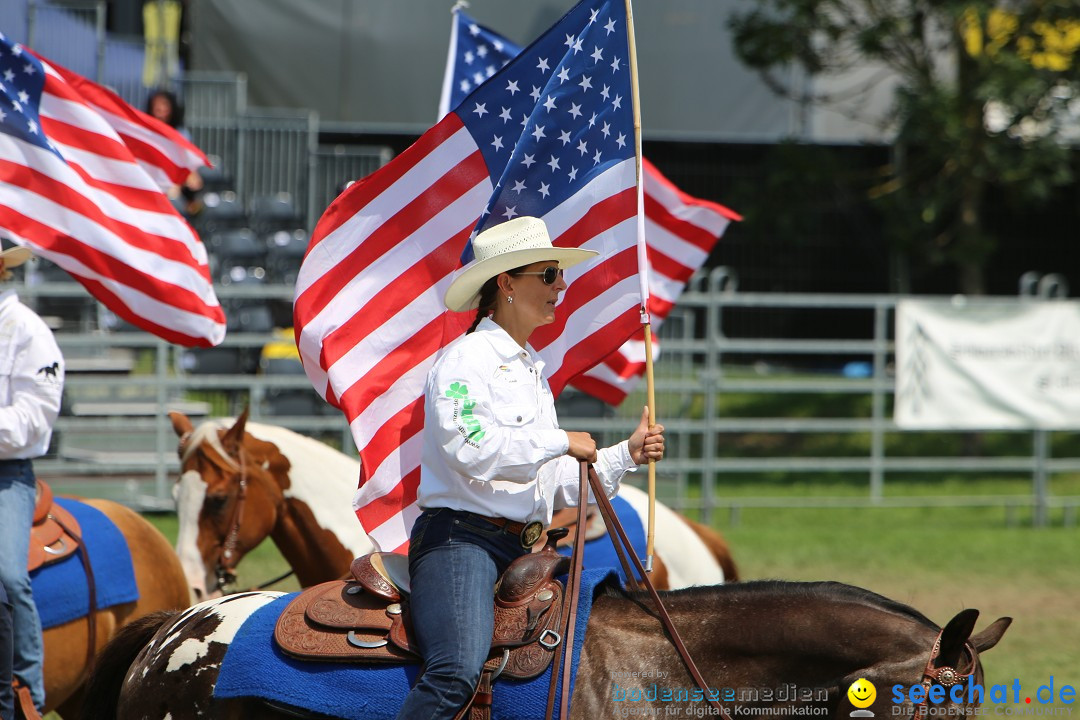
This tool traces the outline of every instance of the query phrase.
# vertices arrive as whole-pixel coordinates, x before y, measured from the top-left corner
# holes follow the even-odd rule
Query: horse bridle
[[[912,720],[922,720],[927,713],[929,705],[929,696],[931,687],[936,684],[948,688],[963,682],[975,674],[978,666],[978,652],[970,641],[965,642],[964,647],[970,656],[970,665],[965,673],[951,666],[934,667],[934,663],[940,655],[942,630],[938,634],[932,647],[930,655],[922,674],[921,684],[924,690],[923,699],[916,707]]]
[[[240,527],[243,520],[243,512],[247,497],[248,479],[243,447],[238,449],[239,478],[238,483],[238,496],[229,525],[229,529],[222,544],[215,564],[216,590],[224,591],[225,586],[234,583],[236,579],[236,551]]]
[[[224,459],[230,463],[231,467],[222,469],[238,470],[238,495],[224,540],[220,545],[214,568],[216,583],[214,591],[223,591],[226,586],[236,581],[236,563],[238,538],[247,496],[248,478],[243,447],[238,448],[236,462],[226,455]],[[187,432],[179,439],[178,452],[182,460],[187,451],[191,433]]]

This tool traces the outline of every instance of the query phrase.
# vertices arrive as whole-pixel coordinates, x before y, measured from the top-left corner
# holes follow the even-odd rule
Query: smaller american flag
[[[653,330],[658,329],[695,271],[702,266],[731,221],[741,220],[741,216],[722,205],[690,196],[677,188],[651,163],[643,159],[642,171],[645,197],[645,234],[649,263],[649,306]],[[522,52],[522,47],[475,20],[458,7],[453,12],[450,43],[439,113],[440,118],[458,106],[481,84]],[[619,405],[645,373],[644,330],[638,328],[632,338],[597,364],[570,379],[569,384],[612,405]]]
[[[183,182],[193,170],[208,164],[205,155],[173,129],[129,106],[114,93],[40,57],[0,34],[0,231],[63,268],[119,317],[168,341],[188,346],[218,345],[225,336],[225,317],[213,290],[205,247],[160,188]]]
[[[452,13],[453,19],[447,65],[440,102],[438,115],[440,119],[463,102],[465,97],[521,52],[521,47],[490,29],[477,23],[457,6]]]

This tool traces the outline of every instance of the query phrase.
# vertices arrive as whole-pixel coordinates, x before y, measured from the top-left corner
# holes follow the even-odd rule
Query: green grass
[[[890,509],[743,509],[738,527],[718,525],[729,539],[746,579],[835,580],[861,586],[916,607],[941,625],[963,608],[979,608],[981,615],[977,631],[1001,615],[1015,620],[999,645],[983,657],[987,684],[1011,684],[1016,677],[1029,692],[1055,678],[1056,685],[1080,685],[1080,576],[1076,553],[1080,529],[1059,527],[1007,527],[1001,508],[902,508]]]

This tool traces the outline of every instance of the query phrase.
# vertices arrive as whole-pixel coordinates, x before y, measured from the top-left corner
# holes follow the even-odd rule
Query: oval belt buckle
[[[520,534],[520,543],[525,548],[531,548],[540,538],[543,533],[544,527],[542,522],[538,521],[531,521],[523,528]]]

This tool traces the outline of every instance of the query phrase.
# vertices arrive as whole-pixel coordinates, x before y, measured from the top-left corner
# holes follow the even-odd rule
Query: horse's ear
[[[193,426],[189,418],[184,413],[177,411],[170,411],[168,414],[170,418],[174,431],[179,438],[185,434],[193,431]]]
[[[998,643],[1005,632],[1012,622],[1012,618],[1008,617],[1001,617],[981,632],[971,637],[970,640],[979,653],[992,648]]]
[[[249,409],[246,405],[244,409],[234,424],[222,437],[222,442],[223,446],[230,455],[236,455],[243,442],[245,428],[249,413]]]
[[[979,614],[979,610],[967,609],[958,613],[944,628],[941,635],[939,658],[939,664],[955,666],[961,655],[964,645],[968,640],[973,630]]]

